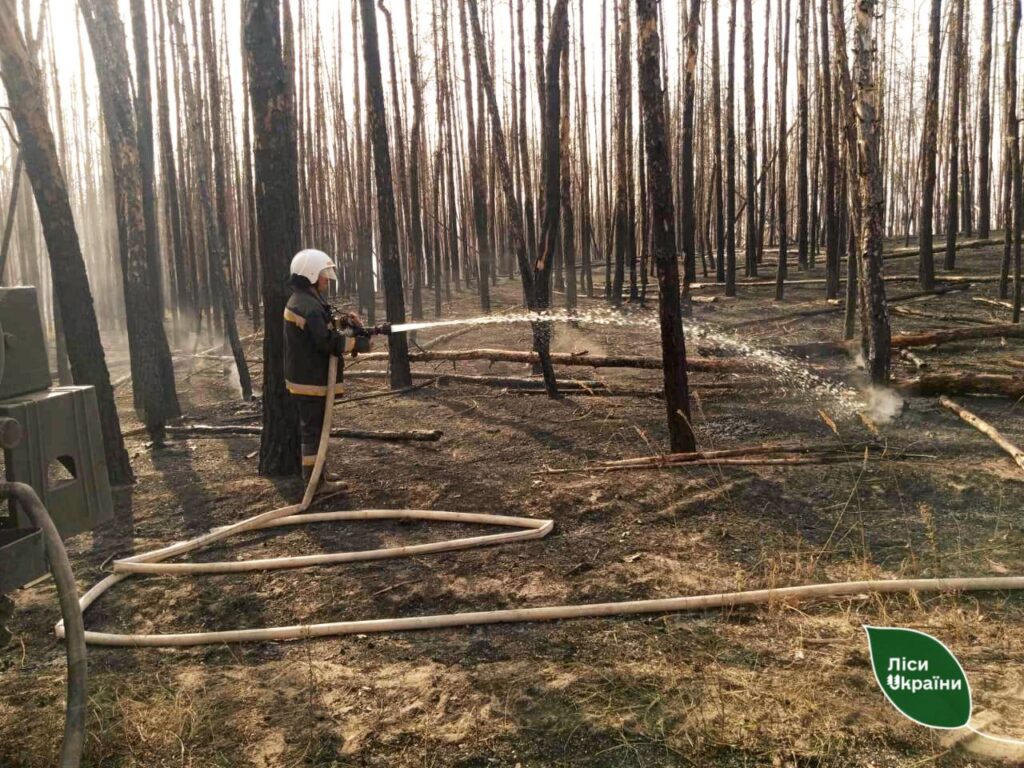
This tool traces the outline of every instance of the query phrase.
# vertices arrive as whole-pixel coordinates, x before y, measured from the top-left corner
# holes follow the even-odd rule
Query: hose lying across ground
[[[553,521],[495,515],[413,510],[372,510],[304,514],[312,502],[325,462],[333,415],[334,389],[329,387],[324,423],[313,473],[301,502],[263,513],[184,542],[114,562],[114,572],[95,585],[80,600],[82,613],[109,588],[134,573],[167,574],[203,574],[306,567],[456,550],[543,537],[553,528]],[[528,622],[688,611],[870,593],[984,591],[1024,589],[1024,576],[881,580],[833,583],[659,599],[484,611],[403,618],[350,621],[241,630],[171,634],[126,634],[85,631],[85,641],[97,645],[140,647],[190,646],[234,642],[255,642],[502,623]],[[259,560],[198,563],[165,563],[168,558],[197,550],[241,532],[284,525],[343,520],[377,520],[381,519],[412,519],[508,526],[521,530],[447,541],[368,551],[271,558]],[[335,380],[337,360],[331,357],[328,380]],[[56,626],[58,636],[64,637],[63,623]]]

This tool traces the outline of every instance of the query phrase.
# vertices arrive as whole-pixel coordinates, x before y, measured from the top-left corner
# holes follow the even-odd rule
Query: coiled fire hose
[[[553,521],[496,515],[416,510],[369,510],[304,514],[312,502],[324,467],[333,415],[334,387],[329,385],[323,427],[312,475],[301,502],[263,513],[190,540],[114,562],[113,573],[95,585],[79,600],[82,612],[111,587],[134,573],[165,574],[205,574],[305,567],[442,552],[544,537],[553,528]],[[988,591],[1024,589],[1024,576],[880,580],[833,583],[658,599],[483,611],[412,617],[350,621],[239,630],[169,634],[127,634],[85,631],[85,642],[99,645],[137,647],[162,647],[301,639],[351,634],[363,634],[478,625],[690,611],[869,593]],[[277,526],[329,521],[401,519],[433,520],[517,527],[517,531],[433,543],[366,551],[284,557],[257,560],[198,563],[166,563],[167,559],[219,542],[237,533]],[[336,380],[337,358],[331,356],[327,381]],[[63,622],[55,626],[58,637],[64,636]]]
[[[60,626],[66,625],[66,650],[68,673],[65,729],[58,765],[62,768],[78,768],[82,756],[86,726],[87,702],[87,667],[84,625],[73,572],[59,533],[43,504],[30,486],[22,483],[0,482],[0,498],[14,498],[36,528],[40,530],[57,591],[63,619]]]

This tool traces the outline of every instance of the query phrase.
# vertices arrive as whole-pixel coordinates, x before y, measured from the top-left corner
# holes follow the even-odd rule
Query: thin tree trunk
[[[940,57],[941,0],[932,0],[929,31],[929,51],[928,82],[925,98],[925,113],[922,131],[921,158],[921,198],[919,232],[920,249],[919,280],[922,290],[931,290],[934,286],[933,219],[936,174]]]
[[[636,0],[638,34],[640,95],[645,127],[645,150],[652,216],[652,243],[659,283],[659,304],[665,396],[671,451],[676,452],[692,452],[697,448],[690,415],[685,343],[682,325],[682,312],[674,227],[675,217],[663,96],[660,37],[658,32],[656,0]],[[695,0],[693,8],[698,12],[699,6]]]

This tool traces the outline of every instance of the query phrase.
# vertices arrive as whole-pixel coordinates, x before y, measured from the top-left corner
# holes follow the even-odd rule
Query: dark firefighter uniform
[[[338,332],[333,325],[331,308],[313,288],[294,288],[284,311],[284,363],[286,388],[295,399],[299,410],[303,478],[308,479],[311,474],[317,453],[325,414],[329,358],[332,353],[339,358],[335,391],[339,395],[342,389],[336,385],[342,381],[344,354],[356,350],[356,339]]]

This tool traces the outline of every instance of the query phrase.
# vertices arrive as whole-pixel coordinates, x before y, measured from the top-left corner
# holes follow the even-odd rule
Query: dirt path
[[[866,598],[706,614],[564,622],[189,650],[93,649],[88,766],[653,766],[970,766],[988,759],[902,719],[884,700],[872,677],[861,624],[892,624],[925,630],[943,639],[960,658],[991,731],[1024,738],[1024,606],[1019,595]],[[414,507],[554,518],[557,529],[545,540],[495,548],[323,569],[202,578],[134,578],[110,591],[86,617],[89,628],[161,632],[246,627],[577,602],[633,599],[860,578],[1024,573],[1023,477],[998,449],[929,399],[911,399],[881,433],[889,448],[935,458],[787,468],[710,466],[605,474],[533,475],[539,469],[658,453],[666,444],[662,402],[654,398],[572,396],[561,401],[461,383],[337,406],[343,427],[443,429],[438,443],[332,442],[331,462],[355,487],[350,499],[327,508]],[[302,493],[297,481],[270,482],[255,475],[257,438],[183,440],[154,453],[137,437],[128,442],[139,483],[117,494],[117,520],[70,543],[80,585],[94,584],[108,559],[161,545],[293,500]],[[0,653],[0,766],[52,765],[62,721],[64,659],[49,629],[56,612],[53,588],[45,584],[15,595],[14,643]],[[702,390],[701,384],[728,382],[728,376],[695,375],[694,419],[702,447],[721,448],[784,440],[853,445],[871,438],[863,423],[822,390],[766,375],[761,386]],[[364,549],[473,534],[463,526],[353,522],[247,534],[197,560]],[[256,410],[235,400],[227,377],[216,367],[180,380],[184,411],[201,422],[243,420]],[[558,328],[554,349],[609,354],[657,354],[657,335],[642,329],[580,326]],[[764,291],[697,305],[697,320],[723,325],[780,314],[818,299],[817,288],[793,289],[785,305],[776,307]],[[995,339],[918,352],[934,365],[999,371],[1024,345]],[[838,314],[746,327],[742,337],[767,344],[835,338],[842,321]],[[526,326],[488,326],[464,334],[446,348],[529,348]],[[1024,445],[1020,405],[981,398],[969,407]],[[916,306],[924,311],[1000,319],[1005,312],[958,294]],[[658,386],[658,372],[604,369],[584,376],[647,389]],[[527,375],[526,365],[458,363],[458,372]],[[950,326],[930,317],[894,315],[896,331]],[[850,383],[849,361],[831,360],[821,375]],[[349,396],[379,391],[383,382],[359,380],[347,386]],[[465,295],[445,312],[474,315],[473,299]],[[518,286],[502,284],[496,300],[512,307]],[[966,271],[992,267],[982,254],[966,256]],[[129,430],[130,391],[119,391]],[[972,295],[993,295],[989,284]]]

